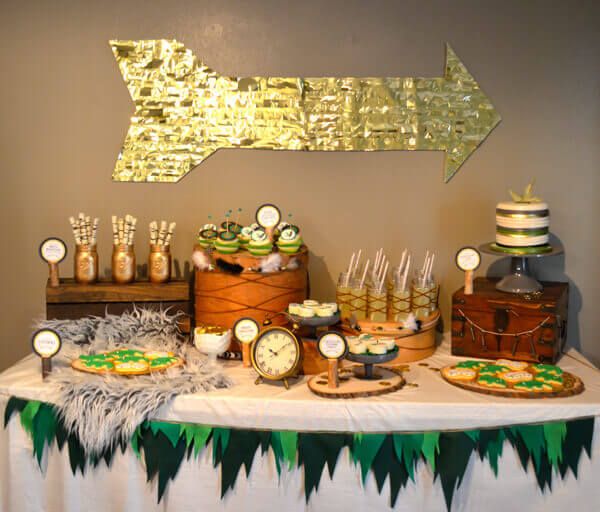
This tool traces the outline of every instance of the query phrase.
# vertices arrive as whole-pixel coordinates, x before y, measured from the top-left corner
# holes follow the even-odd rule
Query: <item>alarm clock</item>
[[[283,327],[273,326],[263,330],[253,342],[250,348],[252,365],[259,375],[255,383],[259,384],[263,379],[276,380],[283,380],[286,389],[290,389],[287,378],[298,375],[302,362],[303,356],[303,346],[293,332]]]

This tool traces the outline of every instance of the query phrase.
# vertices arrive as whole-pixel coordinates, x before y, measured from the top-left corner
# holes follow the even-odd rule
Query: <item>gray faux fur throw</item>
[[[64,346],[54,359],[54,368],[49,381],[58,386],[60,394],[56,404],[68,430],[77,435],[88,455],[100,454],[111,445],[121,440],[128,441],[139,424],[151,417],[164,405],[179,394],[204,392],[230,387],[233,383],[217,370],[210,370],[206,364],[206,359],[189,343],[183,342],[176,325],[177,315],[170,315],[164,311],[136,309],[131,313],[126,313],[120,316],[107,314],[105,318],[89,317],[78,320],[44,320],[39,323],[39,328],[51,328],[60,333]],[[110,351],[124,347],[143,350],[161,350],[170,351],[184,358],[187,363],[183,366],[147,375],[131,377],[98,375],[79,372],[70,368],[70,362],[82,354]]]

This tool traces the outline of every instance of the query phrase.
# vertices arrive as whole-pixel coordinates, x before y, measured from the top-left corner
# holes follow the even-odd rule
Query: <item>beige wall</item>
[[[0,369],[28,353],[33,319],[44,314],[44,286],[48,271],[36,253],[40,240],[54,234],[73,244],[67,217],[81,210],[100,218],[100,258],[105,268],[110,257],[109,215],[131,213],[139,218],[137,254],[140,261],[147,259],[145,227],[152,218],[166,218],[178,221],[173,250],[182,267],[188,261],[195,232],[209,214],[219,215],[227,209],[241,207],[249,214],[260,202],[271,201],[292,213],[312,251],[311,277],[316,298],[332,298],[334,278],[358,246],[372,253],[381,246],[396,257],[407,246],[421,258],[427,247],[439,255],[435,272],[442,282],[441,306],[447,321],[451,294],[460,284],[462,277],[452,262],[458,247],[492,240],[494,233],[494,204],[507,197],[507,188],[521,188],[533,177],[537,178],[537,190],[552,206],[552,230],[566,248],[566,254],[537,266],[542,278],[571,282],[569,342],[600,363],[598,304],[600,300],[599,232],[600,50],[597,2],[332,1],[278,2],[138,1],[53,2],[37,1],[3,4],[0,25],[1,98],[0,129],[1,158],[0,208],[4,246],[1,253],[2,289]],[[504,119],[448,185],[442,182],[443,154],[437,152],[313,153],[228,150],[218,152],[177,185],[112,183],[110,175],[125,134],[133,107],[106,40],[113,38],[149,39],[163,37],[180,39],[206,63],[224,74],[296,76],[442,76],[445,40],[451,44]],[[61,266],[62,275],[71,275],[71,257]],[[484,274],[495,259],[486,257],[479,274]],[[491,270],[499,273],[507,266],[502,262]]]

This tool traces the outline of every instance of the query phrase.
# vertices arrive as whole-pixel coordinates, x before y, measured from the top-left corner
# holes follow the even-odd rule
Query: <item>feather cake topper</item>
[[[521,203],[526,203],[541,202],[542,199],[532,196],[532,192],[533,186],[535,182],[535,178],[532,182],[527,185],[522,195],[518,195],[511,190],[509,192],[514,202]]]

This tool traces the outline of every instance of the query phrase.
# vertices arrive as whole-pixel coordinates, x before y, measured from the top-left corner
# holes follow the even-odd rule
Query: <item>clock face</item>
[[[272,379],[277,379],[289,376],[295,371],[300,359],[300,351],[298,342],[292,333],[286,329],[278,327],[273,327],[263,331],[253,345],[252,354],[252,361],[257,372],[263,376]]]

